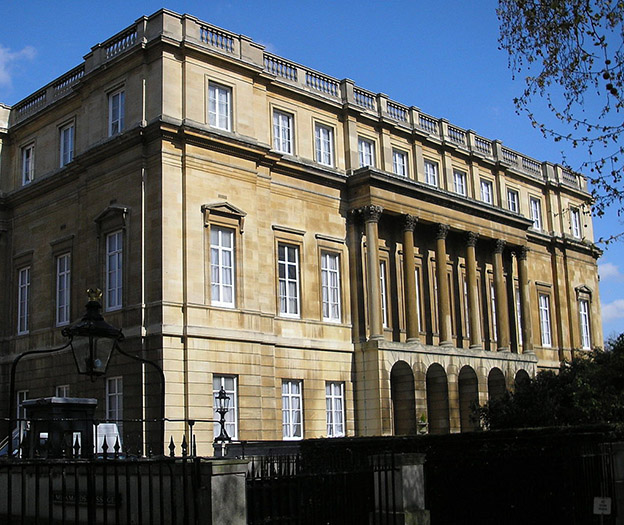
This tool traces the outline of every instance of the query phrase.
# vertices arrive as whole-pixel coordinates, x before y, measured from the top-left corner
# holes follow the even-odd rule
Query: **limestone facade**
[[[235,405],[229,430],[243,440],[415,432],[420,421],[434,433],[472,429],[468,406],[514,386],[516,380],[602,344],[597,262],[585,179],[549,162],[540,162],[486,138],[359,87],[351,79],[338,80],[268,52],[258,43],[190,17],[162,9],[91,49],[79,66],[12,107],[0,105],[0,255],[2,296],[0,316],[3,399],[7,400],[8,369],[17,353],[62,344],[61,327],[82,316],[86,287],[102,288],[106,321],[125,330],[125,349],[160,363],[166,376],[167,433],[186,431],[185,419],[194,419],[199,453],[207,453],[213,434],[213,389],[221,382],[231,391]],[[57,386],[69,386],[69,395],[98,397],[100,417],[122,417],[129,440],[135,419],[154,415],[158,401],[156,378],[119,356],[114,357],[106,377],[95,382],[76,376],[70,354],[61,352],[57,357],[25,360],[19,367],[17,390],[29,398],[53,395]]]

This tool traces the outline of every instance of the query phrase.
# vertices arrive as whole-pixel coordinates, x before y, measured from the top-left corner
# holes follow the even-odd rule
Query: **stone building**
[[[430,432],[471,430],[470,404],[485,401],[541,368],[554,368],[575,353],[602,345],[597,268],[586,181],[556,164],[534,160],[503,145],[344,80],[336,79],[267,52],[262,45],[189,16],[161,10],[92,48],[80,65],[12,107],[0,105],[0,278],[3,291],[0,312],[3,399],[6,403],[9,364],[19,352],[62,345],[61,328],[82,316],[86,287],[102,288],[105,320],[125,331],[124,349],[160,363],[166,378],[167,434],[185,431],[184,419],[194,419],[199,453],[206,453],[214,435],[213,392],[223,385],[233,398],[227,430],[237,439],[297,439],[303,437],[412,433],[426,420]],[[157,414],[158,384],[152,373],[116,354],[105,377],[94,382],[77,375],[70,352],[21,361],[17,375],[17,399],[58,395],[97,397],[99,418],[119,419],[126,440],[141,431],[136,419]]]

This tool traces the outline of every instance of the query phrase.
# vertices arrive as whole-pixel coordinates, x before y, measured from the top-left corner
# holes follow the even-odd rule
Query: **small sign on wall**
[[[594,497],[593,514],[598,515],[611,515],[611,498],[605,497]]]

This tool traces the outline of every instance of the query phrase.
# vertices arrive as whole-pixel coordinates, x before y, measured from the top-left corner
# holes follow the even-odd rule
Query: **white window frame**
[[[341,322],[341,290],[340,267],[340,253],[323,250],[321,252],[321,271],[322,305],[322,316],[324,321],[329,322]]]
[[[542,212],[541,207],[541,200],[535,197],[530,197],[530,202],[531,218],[533,221],[533,228],[537,230],[542,230],[543,228]]]
[[[282,427],[284,440],[299,440],[303,439],[304,426],[303,411],[303,380],[285,379],[282,382]]]
[[[210,127],[227,131],[231,131],[232,127],[232,88],[221,84],[210,81],[208,89],[208,119]]]
[[[582,235],[581,230],[581,220],[580,209],[572,207],[570,209],[570,214],[571,232],[573,237],[577,239],[581,239]]]
[[[433,161],[425,160],[424,163],[425,183],[431,186],[438,187],[439,185],[438,167],[438,163]]]
[[[465,172],[458,170],[454,170],[453,173],[454,189],[455,193],[463,196],[467,196],[467,187],[466,185],[467,177]]]
[[[518,341],[519,345],[523,345],[522,330],[522,315],[521,300],[520,289],[516,287],[515,292],[516,314],[517,329],[518,337]]]
[[[123,230],[117,230],[106,235],[106,310],[111,311],[121,309],[123,305]]]
[[[285,317],[296,318],[300,317],[300,255],[300,246],[284,242],[278,242],[278,290],[279,312],[280,316]],[[292,277],[289,270],[294,270],[295,275]]]
[[[375,145],[373,141],[362,137],[358,137],[358,143],[359,165],[361,167],[375,167]]]
[[[538,302],[539,306],[540,328],[542,347],[546,347],[548,348],[552,347],[552,335],[550,311],[550,294],[539,293]]]
[[[60,326],[70,323],[71,290],[71,257],[70,253],[64,253],[56,257],[56,325]]]
[[[118,376],[114,377],[106,378],[106,421],[117,423],[120,435],[122,435],[123,421],[123,376]]]
[[[591,334],[590,311],[590,301],[584,298],[578,300],[579,307],[580,325],[581,341],[581,345],[583,350],[591,350]]]
[[[55,387],[55,397],[69,397],[70,392],[70,388],[69,384],[64,384],[66,385],[59,385]]]
[[[342,437],[346,435],[345,420],[345,407],[344,382],[328,381],[326,384],[326,407],[327,437]]]
[[[490,282],[490,300],[491,304],[492,324],[492,335],[491,339],[496,340],[498,343],[497,325],[496,300],[495,287],[493,282]]]
[[[507,191],[507,204],[508,210],[515,213],[519,213],[519,194],[516,190],[508,188]]]
[[[407,153],[397,149],[392,149],[393,169],[393,173],[399,176],[407,178],[408,176],[408,155]]]
[[[480,189],[481,201],[488,204],[493,205],[494,201],[493,200],[493,182],[486,179],[480,179]]]
[[[60,135],[60,167],[63,167],[73,161],[74,155],[75,128],[73,122],[60,128],[59,137]]]
[[[28,144],[22,148],[21,153],[22,151],[21,159],[22,157],[22,185],[26,185],[30,183],[34,180],[34,171],[35,149],[35,144]]]
[[[235,277],[235,230],[232,228],[211,225],[210,230],[211,300],[211,304],[215,306],[235,308],[235,292],[236,288]],[[226,239],[229,238],[229,247]]]
[[[225,429],[231,439],[237,440],[239,435],[238,416],[238,377],[233,375],[227,375],[215,374],[213,377],[213,391],[214,417],[216,421],[220,420],[220,416],[216,411],[217,407],[214,401],[222,386],[230,399],[228,407],[228,411],[225,415]],[[219,423],[215,422],[213,426],[214,437],[220,436],[221,431],[221,427]]]
[[[109,122],[108,133],[110,137],[121,133],[124,131],[125,123],[125,89],[120,89],[113,92],[108,95],[109,109]]]
[[[420,268],[416,266],[415,271],[415,291],[416,311],[418,323],[418,331],[421,332],[422,330],[421,313],[420,294],[421,296],[420,275]]]
[[[327,166],[334,166],[334,131],[332,127],[317,123],[315,125],[315,157],[317,163]]]
[[[381,300],[382,320],[383,328],[388,328],[389,325],[388,320],[387,295],[387,268],[386,261],[382,260],[379,264],[380,280],[380,290]]]
[[[294,151],[293,115],[289,113],[275,109],[273,111],[273,140],[275,150],[281,153],[290,154],[292,155]]]
[[[30,297],[31,275],[31,266],[25,266],[18,271],[18,296],[17,327],[17,333],[20,335],[29,333],[29,319]]]
[[[465,337],[470,338],[469,304],[468,295],[468,287],[465,273],[463,276],[463,293],[464,313],[465,333]]]

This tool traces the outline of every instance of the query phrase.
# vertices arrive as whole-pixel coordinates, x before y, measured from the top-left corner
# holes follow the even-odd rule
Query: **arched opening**
[[[426,380],[427,404],[429,427],[429,432],[435,434],[444,434],[450,432],[449,404],[448,393],[448,383],[446,373],[440,364],[432,364],[427,371]]]
[[[391,395],[393,408],[394,430],[394,435],[407,435],[416,433],[415,393],[414,376],[410,366],[405,361],[399,361],[393,365],[390,376],[391,384]]]
[[[528,373],[524,370],[522,369],[517,371],[514,384],[516,390],[520,389],[524,386],[528,384],[530,381],[530,377]]]
[[[465,366],[461,368],[458,378],[459,396],[460,424],[462,432],[473,431],[479,429],[478,421],[473,415],[473,408],[478,402],[478,380],[474,369],[469,366]]]
[[[502,371],[497,368],[493,368],[490,372],[488,376],[488,401],[493,401],[491,400],[497,399],[503,396],[506,391],[506,387],[504,375]]]

